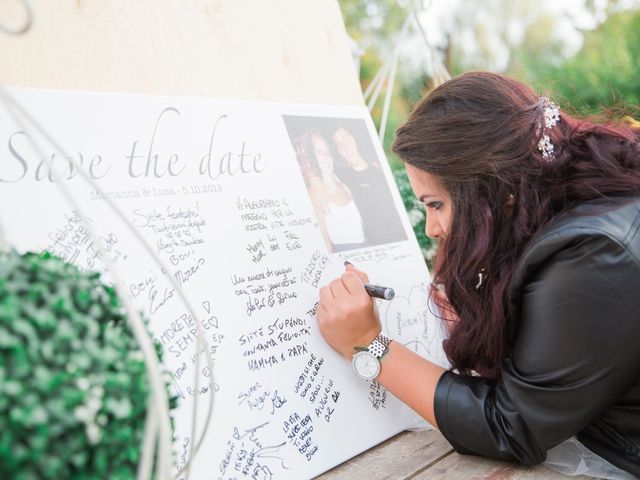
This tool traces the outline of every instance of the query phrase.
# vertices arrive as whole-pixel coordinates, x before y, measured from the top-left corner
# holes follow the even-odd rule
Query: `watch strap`
[[[367,348],[376,358],[380,359],[388,352],[389,346],[392,340],[385,335],[381,333],[375,338]]]

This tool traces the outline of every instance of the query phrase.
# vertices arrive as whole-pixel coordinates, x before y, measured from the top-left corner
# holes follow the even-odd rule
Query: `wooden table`
[[[591,477],[580,476],[568,477],[542,465],[530,467],[478,457],[458,454],[437,430],[425,430],[417,432],[403,432],[321,475],[315,478],[322,480],[355,479],[377,480],[388,479],[422,480],[457,479],[515,480],[584,479],[595,480]]]

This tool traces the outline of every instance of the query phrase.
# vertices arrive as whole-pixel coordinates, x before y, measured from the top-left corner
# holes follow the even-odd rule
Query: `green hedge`
[[[126,317],[113,288],[102,283],[99,274],[85,272],[49,254],[2,252],[0,256],[0,478],[23,479],[32,478],[73,479],[133,479],[136,474],[150,390],[143,356],[127,324]]]
[[[424,257],[430,267],[435,253],[436,244],[425,235],[425,221],[426,219],[424,207],[415,197],[404,168],[393,169],[394,177],[413,228],[414,232],[419,244]]]

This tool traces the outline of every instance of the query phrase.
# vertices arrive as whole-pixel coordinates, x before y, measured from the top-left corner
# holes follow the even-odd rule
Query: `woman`
[[[348,187],[336,176],[333,156],[328,143],[324,136],[317,130],[311,130],[308,135],[308,148],[311,152],[313,176],[311,174],[308,188],[320,226],[328,248],[332,253],[366,246],[366,241],[361,214]]]
[[[365,274],[348,265],[345,273],[320,291],[318,326],[329,344],[349,360],[357,350],[383,346],[378,381],[440,430],[457,451],[530,464],[544,462],[548,450],[574,435],[583,447],[624,471],[640,476],[640,130],[629,127],[598,125],[571,117],[521,83],[502,76],[481,72],[462,75],[436,88],[416,108],[398,132],[393,149],[404,162],[415,194],[427,207],[426,235],[441,241],[433,279],[443,316],[451,320],[450,337],[443,345],[453,368],[449,372],[415,355],[403,345],[380,336],[381,324],[364,289]]]

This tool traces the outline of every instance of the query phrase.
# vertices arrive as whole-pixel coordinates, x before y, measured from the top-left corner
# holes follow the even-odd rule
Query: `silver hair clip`
[[[543,159],[549,162],[555,160],[554,151],[554,147],[550,137],[544,130],[554,127],[560,119],[559,115],[560,111],[559,106],[544,96],[542,96],[538,99],[543,102],[544,128],[538,121],[537,126],[537,134],[541,136],[537,145],[538,149],[542,154]]]

